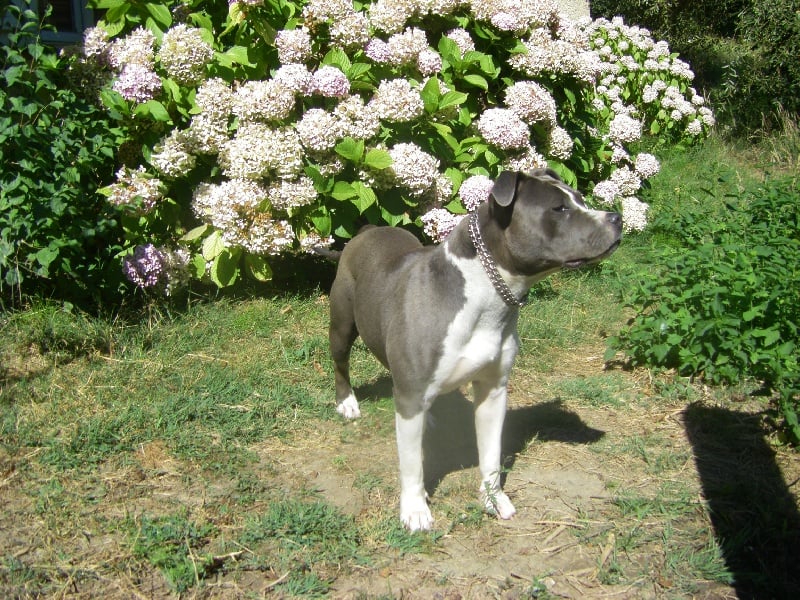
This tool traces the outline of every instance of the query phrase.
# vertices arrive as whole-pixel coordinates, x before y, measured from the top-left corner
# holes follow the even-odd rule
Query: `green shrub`
[[[730,63],[728,87],[730,99],[720,94],[720,101],[730,101],[732,111],[745,111],[740,118],[745,125],[765,125],[770,128],[780,124],[780,111],[785,111],[797,118],[800,114],[800,26],[800,0],[753,0],[742,14],[738,26],[738,35],[751,51]],[[753,112],[763,114],[763,122],[753,122]]]
[[[591,3],[592,15],[599,16],[623,15],[628,22],[649,28],[655,37],[668,40],[672,48],[691,63],[697,75],[697,85],[709,93],[722,121],[736,133],[780,127],[782,110],[796,118],[800,112],[800,62],[796,59],[800,53],[800,2],[796,0],[733,0],[685,2],[680,0],[596,0]]]
[[[800,321],[800,218],[800,195],[797,180],[771,182],[755,192],[727,201],[708,204],[723,206],[726,212],[686,212],[659,223],[659,227],[680,241],[680,247],[664,251],[663,267],[654,274],[640,273],[641,280],[632,285],[627,303],[638,312],[631,323],[617,336],[609,340],[609,357],[618,351],[624,352],[633,364],[677,369],[682,375],[702,378],[713,383],[728,384],[752,377],[780,393],[780,406],[795,441],[800,441],[797,415],[800,410],[800,365],[798,361],[798,325]]]
[[[3,23],[14,23],[14,30],[8,31],[1,51],[2,83],[0,87],[0,302],[18,303],[27,294],[53,295],[74,300],[99,302],[114,295],[122,281],[117,254],[120,248],[121,230],[114,213],[96,190],[113,177],[115,151],[123,136],[121,130],[112,126],[105,112],[72,89],[65,77],[65,64],[68,60],[40,42],[39,35],[42,26],[34,12],[7,3],[2,15]]]
[[[154,4],[125,0],[95,0],[94,7],[106,10],[104,20],[86,34],[83,52],[85,64],[102,66],[111,77],[101,96],[110,113],[143,136],[144,150],[104,191],[110,202],[125,211],[125,274],[142,289],[169,291],[188,276],[224,287],[246,274],[263,281],[271,277],[271,255],[348,240],[365,222],[405,227],[438,242],[468,210],[487,197],[490,180],[505,169],[521,170],[550,165],[568,182],[621,209],[628,226],[644,226],[646,207],[633,196],[659,168],[654,156],[637,157],[633,149],[644,131],[671,143],[701,140],[713,124],[713,114],[691,87],[691,71],[663,45],[620,24],[577,22],[560,16],[556,1],[491,2],[377,0],[373,1],[197,0]],[[635,90],[651,85],[647,102]],[[658,104],[668,94],[669,109]]]

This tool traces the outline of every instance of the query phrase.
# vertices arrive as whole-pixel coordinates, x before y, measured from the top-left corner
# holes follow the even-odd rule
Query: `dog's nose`
[[[622,221],[622,217],[621,214],[614,212],[606,212],[606,218],[609,223],[613,225],[620,225]]]

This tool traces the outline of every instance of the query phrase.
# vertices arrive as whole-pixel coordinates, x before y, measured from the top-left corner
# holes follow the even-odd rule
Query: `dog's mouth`
[[[608,257],[618,248],[621,242],[621,239],[617,239],[608,249],[599,255],[591,258],[583,258],[564,262],[564,267],[568,269],[577,269],[581,267],[596,264]]]

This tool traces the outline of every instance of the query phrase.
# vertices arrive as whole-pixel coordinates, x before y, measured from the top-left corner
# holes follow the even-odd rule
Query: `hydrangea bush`
[[[691,86],[692,70],[642,29],[628,27],[620,20],[573,20],[560,13],[556,0],[300,0],[168,1],[158,5],[127,0],[96,0],[94,6],[106,10],[105,19],[87,33],[77,69],[107,73],[108,81],[99,94],[110,112],[142,132],[143,151],[123,152],[126,163],[104,193],[124,213],[128,243],[125,271],[138,286],[171,291],[170,278],[194,277],[229,286],[243,272],[262,280],[270,277],[269,256],[286,251],[301,251],[351,237],[364,222],[410,227],[435,242],[441,241],[466,213],[488,197],[492,179],[505,169],[522,170],[550,166],[569,183],[588,193],[590,203],[622,209],[626,230],[645,228],[647,205],[635,198],[643,183],[659,171],[655,156],[634,151],[644,132],[666,143],[689,143],[708,133],[714,117]]]

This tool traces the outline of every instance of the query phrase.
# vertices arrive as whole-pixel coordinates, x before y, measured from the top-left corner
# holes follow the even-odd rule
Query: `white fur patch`
[[[485,509],[487,513],[498,516],[500,518],[506,520],[510,519],[516,514],[516,510],[509,498],[501,489],[493,489],[486,485],[481,488],[481,498]]]
[[[336,407],[337,412],[345,418],[350,420],[358,418],[361,416],[360,409],[356,397],[352,393]]]

